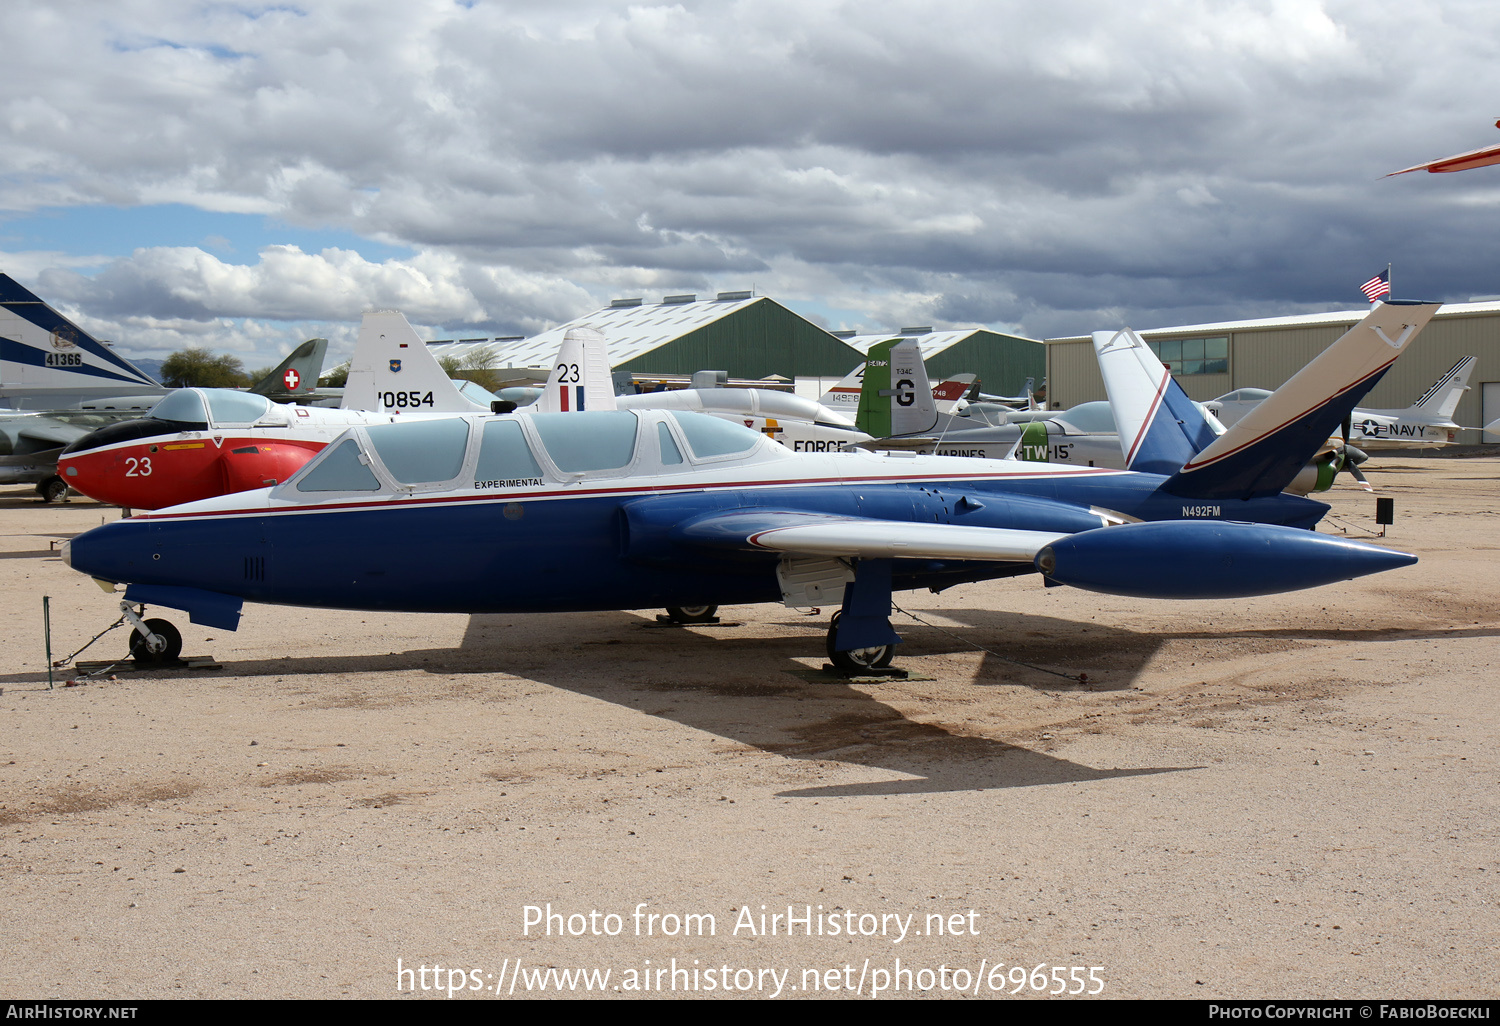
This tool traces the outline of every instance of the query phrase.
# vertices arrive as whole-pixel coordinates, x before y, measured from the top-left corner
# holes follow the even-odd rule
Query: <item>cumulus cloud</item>
[[[126,0],[113,4],[12,5],[0,11],[0,32],[22,41],[0,69],[0,208],[180,203],[344,231],[416,252],[410,259],[375,261],[349,250],[195,248],[193,244],[142,249],[85,278],[76,257],[25,254],[6,266],[102,321],[202,325],[232,321],[242,343],[297,325],[346,323],[367,306],[399,306],[420,322],[528,334],[627,292],[755,287],[787,303],[867,312],[869,323],[989,324],[1034,335],[1088,332],[1104,317],[1128,317],[1137,326],[1358,305],[1354,284],[1392,260],[1404,285],[1435,298],[1494,292],[1495,235],[1485,214],[1500,203],[1495,175],[1379,177],[1388,170],[1485,143],[1500,71],[1486,45],[1500,27],[1500,9],[1438,0],[1171,0],[1135,7],[1094,0],[972,0],[933,5],[904,0],[701,0],[692,3],[326,2],[302,8],[177,0]]]

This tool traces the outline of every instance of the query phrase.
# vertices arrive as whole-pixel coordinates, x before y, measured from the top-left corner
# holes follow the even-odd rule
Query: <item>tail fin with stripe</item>
[[[1436,382],[1414,403],[1412,408],[1429,412],[1441,418],[1451,420],[1464,392],[1469,389],[1468,380],[1477,361],[1475,356],[1467,356],[1462,358],[1442,377]]]
[[[875,438],[920,434],[934,429],[939,419],[931,383],[926,371],[919,344],[912,338],[895,338],[874,344],[868,352],[856,422],[860,429]]]
[[[1093,335],[1095,350],[1116,423],[1126,469],[1166,475],[1176,474],[1187,462],[1213,442],[1218,435],[1201,409],[1195,405],[1139,335],[1127,328],[1117,332],[1097,332]]]
[[[1341,426],[1350,413],[1431,319],[1440,304],[1406,301],[1379,303],[1368,315],[1201,452],[1191,458],[1163,486],[1169,493],[1192,498],[1249,498],[1273,495],[1283,490]]]
[[[552,370],[535,407],[538,412],[573,412],[617,409],[606,339],[603,333],[591,327],[577,327],[567,330]]]

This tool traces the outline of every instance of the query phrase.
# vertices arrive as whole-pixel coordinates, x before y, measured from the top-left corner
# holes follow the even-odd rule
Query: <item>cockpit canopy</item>
[[[1233,391],[1217,398],[1212,402],[1259,402],[1264,400],[1272,394],[1270,390],[1252,387],[1245,387]]]
[[[207,388],[181,388],[170,392],[155,404],[144,417],[108,424],[75,441],[64,449],[64,456],[112,445],[187,432],[215,431],[253,427],[268,428],[289,426],[293,419],[287,408],[257,394],[227,389]]]
[[[1111,406],[1107,401],[1094,401],[1080,404],[1054,416],[1053,419],[1064,423],[1084,433],[1114,433],[1118,429]]]
[[[786,452],[757,432],[739,424],[695,412],[641,410],[414,419],[349,429],[281,487],[306,499],[320,493],[514,489],[636,473],[662,475],[689,471],[695,465],[781,458]]]
[[[289,422],[285,411],[263,396],[248,392],[214,388],[181,388],[170,392],[148,412],[149,419],[182,425],[181,430],[204,430],[220,428],[281,425]]]

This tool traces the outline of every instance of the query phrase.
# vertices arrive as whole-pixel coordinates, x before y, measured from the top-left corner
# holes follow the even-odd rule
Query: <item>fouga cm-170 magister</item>
[[[692,412],[648,410],[482,415],[353,427],[288,480],[271,488],[217,497],[111,523],[74,538],[64,549],[68,564],[110,586],[127,585],[121,605],[134,626],[137,657],[175,658],[181,637],[166,619],[141,620],[145,603],[186,610],[193,622],[233,630],[247,602],[380,611],[507,612],[668,608],[679,621],[710,615],[717,604],[779,601],[795,607],[841,604],[826,640],[830,657],[848,671],[885,665],[899,639],[889,623],[893,591],[1041,573],[1048,583],[1150,598],[1235,598],[1315,586],[1411,564],[1416,557],[1311,531],[1328,506],[1281,491],[1436,308],[1388,306],[1335,344],[1341,377],[1316,400],[1262,431],[1273,405],[1244,432],[1238,425],[1193,457],[1190,468],[1171,475],[904,453],[797,453],[739,424]],[[1151,446],[1181,428],[1168,401],[1154,407],[1135,445]]]

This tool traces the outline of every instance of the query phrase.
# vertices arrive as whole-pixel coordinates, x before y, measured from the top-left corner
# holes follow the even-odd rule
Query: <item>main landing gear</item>
[[[59,476],[54,475],[36,484],[35,490],[45,504],[64,500],[68,493],[69,488],[65,481]]]
[[[900,640],[890,623],[892,586],[891,561],[887,559],[864,559],[854,566],[854,580],[845,584],[842,609],[832,618],[826,640],[826,652],[835,669],[847,675],[856,676],[873,673],[883,676],[905,676],[901,672],[888,669]]]
[[[716,616],[717,605],[702,605],[683,607],[666,607],[667,618],[671,623],[682,624],[706,624],[719,622]]]
[[[826,637],[826,653],[835,668],[847,674],[857,675],[865,671],[887,668],[895,655],[895,644],[890,644],[840,651],[835,648],[839,622],[842,615],[842,610],[833,615]]]

